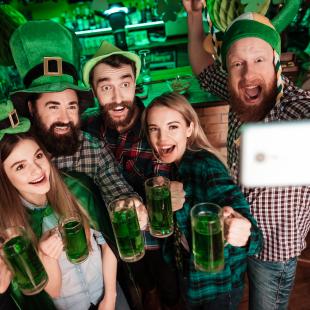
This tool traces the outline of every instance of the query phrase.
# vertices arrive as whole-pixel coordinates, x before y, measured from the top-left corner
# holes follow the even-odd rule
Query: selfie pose
[[[12,112],[16,117],[16,112],[13,108],[12,103],[8,102],[0,105],[0,118],[1,122],[0,137],[0,189],[1,193],[0,210],[0,228],[2,232],[12,226],[20,226],[24,228],[35,246],[48,276],[48,281],[44,289],[48,293],[57,309],[79,309],[84,310],[93,307],[100,309],[129,309],[121,290],[117,288],[116,276],[117,264],[116,258],[100,232],[96,230],[98,226],[95,206],[93,202],[91,193],[74,178],[67,176],[62,180],[59,173],[50,160],[44,148],[36,138],[27,132],[30,126],[29,120],[25,118],[11,118]],[[79,225],[77,244],[72,245],[73,233],[68,224]],[[1,293],[7,289],[10,283],[11,277],[6,274],[5,283],[1,283]],[[31,308],[26,298],[18,300],[23,310]],[[63,224],[60,235],[58,228],[60,223]],[[1,264],[0,268],[5,271],[5,265]],[[74,221],[66,221],[70,216]]]
[[[178,226],[182,234],[180,242],[189,256],[188,260],[183,260],[184,268],[189,270],[187,288],[187,295],[190,309],[235,309],[241,301],[246,267],[246,259],[248,255],[252,255],[259,252],[261,246],[262,236],[251,214],[247,203],[239,189],[232,181],[225,166],[221,161],[207,139],[200,125],[197,115],[185,97],[175,93],[168,93],[154,99],[144,112],[142,121],[149,140],[156,156],[165,163],[174,163],[176,179],[183,183],[186,194],[186,201],[181,209],[175,212]],[[207,202],[219,205],[222,209],[225,225],[225,239],[227,244],[224,248],[224,265],[221,271],[211,273],[197,270],[195,268],[192,250],[192,239],[190,213],[195,204]]]

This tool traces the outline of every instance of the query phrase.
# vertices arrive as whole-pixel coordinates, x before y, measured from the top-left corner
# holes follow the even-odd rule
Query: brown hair
[[[122,55],[118,54],[114,54],[106,58],[104,58],[97,62],[96,64],[91,70],[89,74],[89,80],[92,87],[93,89],[93,79],[94,69],[95,69],[97,65],[102,64],[100,63],[106,64],[114,68],[119,68],[123,66],[124,65],[130,65],[132,69],[135,78],[136,76],[136,67],[135,62],[128,58]]]
[[[47,195],[48,202],[56,213],[60,216],[64,216],[74,212],[78,213],[81,217],[89,243],[89,218],[87,214],[78,203],[75,198],[68,189],[61,177],[57,169],[50,160],[47,152],[44,147],[36,137],[30,133],[21,133],[17,134],[5,135],[0,142],[0,216],[0,229],[5,229],[11,226],[23,226],[35,242],[37,242],[30,226],[26,208],[23,206],[17,190],[12,184],[5,173],[4,166],[4,162],[11,153],[18,143],[24,140],[32,140],[41,148],[48,160],[51,168],[50,177],[50,189]]]
[[[170,109],[174,110],[180,113],[184,119],[188,127],[193,122],[193,131],[191,135],[187,140],[187,149],[191,151],[198,151],[202,149],[206,150],[213,154],[225,164],[225,161],[219,153],[211,144],[205,134],[202,128],[197,114],[193,108],[185,97],[175,92],[168,92],[170,93],[165,93],[153,99],[151,103],[147,106],[143,113],[141,121],[143,128],[148,138],[147,121],[147,117],[150,110],[154,107],[166,107]]]

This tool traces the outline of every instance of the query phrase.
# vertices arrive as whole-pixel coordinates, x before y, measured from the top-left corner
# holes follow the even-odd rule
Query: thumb
[[[233,217],[235,212],[234,212],[233,208],[229,207],[230,206],[226,206],[222,208],[223,212],[223,216],[224,220],[229,218]]]

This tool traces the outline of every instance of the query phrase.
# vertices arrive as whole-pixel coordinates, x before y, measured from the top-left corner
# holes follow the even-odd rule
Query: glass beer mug
[[[2,243],[0,248],[1,250],[1,255],[6,263],[7,263],[13,274],[13,279],[17,284],[22,293],[26,295],[33,295],[38,293],[44,289],[48,281],[48,277],[44,267],[30,239],[27,235],[23,227],[14,226],[16,227],[10,227],[0,232],[0,238]]]
[[[223,270],[224,266],[224,249],[223,226],[222,208],[216,204],[210,203],[198,203],[191,210],[192,243],[194,258],[194,262],[196,270],[208,272],[217,272]]]

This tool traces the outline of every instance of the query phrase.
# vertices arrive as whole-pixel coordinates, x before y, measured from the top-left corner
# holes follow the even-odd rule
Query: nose
[[[41,166],[39,165],[35,162],[33,162],[31,166],[31,175],[35,176],[40,174],[42,170]]]
[[[255,77],[256,72],[255,71],[254,66],[252,66],[247,63],[246,62],[243,66],[243,76],[245,80],[250,80],[254,77]]]
[[[122,102],[122,96],[120,90],[118,88],[114,88],[113,91],[113,101],[118,104]]]
[[[168,131],[163,129],[161,130],[159,130],[158,137],[158,138],[160,142],[164,142],[167,138],[169,135]]]
[[[65,108],[61,108],[59,112],[58,119],[60,122],[65,123],[67,124],[70,120],[70,117],[67,109]]]

